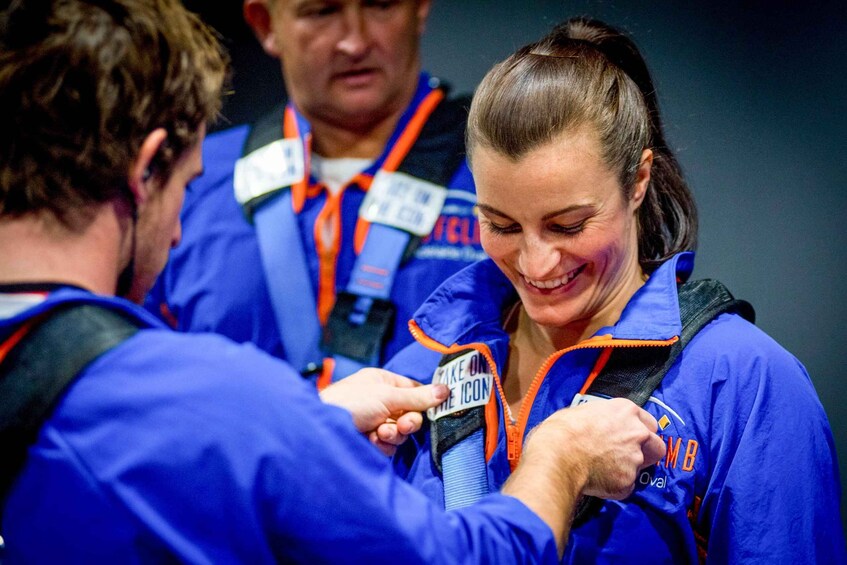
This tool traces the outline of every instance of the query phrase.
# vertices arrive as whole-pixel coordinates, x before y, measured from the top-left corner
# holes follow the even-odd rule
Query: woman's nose
[[[556,269],[560,261],[561,257],[560,253],[555,246],[539,237],[531,237],[526,239],[521,247],[520,254],[518,261],[518,267],[523,275],[530,279],[541,280],[545,278]]]

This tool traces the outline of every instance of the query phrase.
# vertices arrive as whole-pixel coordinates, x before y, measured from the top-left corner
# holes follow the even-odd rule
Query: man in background
[[[244,0],[244,16],[267,53],[279,59],[289,99],[272,114],[249,126],[240,126],[210,135],[204,146],[205,174],[193,183],[182,215],[184,238],[147,302],[148,308],[180,331],[216,331],[240,342],[249,342],[288,362],[322,387],[366,365],[380,365],[412,341],[406,324],[417,307],[443,279],[483,256],[473,209],[476,194],[464,157],[464,130],[468,98],[451,99],[440,81],[421,71],[420,44],[430,7],[430,0],[332,0]]]

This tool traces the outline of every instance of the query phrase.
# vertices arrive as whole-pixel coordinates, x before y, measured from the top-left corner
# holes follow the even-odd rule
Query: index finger
[[[393,372],[383,369],[375,369],[372,370],[378,371],[385,382],[388,382],[392,385],[398,388],[413,388],[421,386],[423,385],[415,380]]]

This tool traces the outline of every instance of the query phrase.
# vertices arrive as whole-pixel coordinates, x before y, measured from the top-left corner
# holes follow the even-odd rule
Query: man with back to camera
[[[16,0],[0,16],[0,170],[0,421],[2,533],[8,549],[3,563],[102,562],[369,562],[394,558],[401,562],[510,561],[555,562],[566,538],[574,505],[581,493],[620,497],[630,493],[637,470],[656,461],[663,451],[655,420],[628,401],[612,401],[558,413],[535,430],[514,476],[504,490],[463,511],[445,513],[393,474],[386,459],[362,437],[373,433],[387,450],[421,425],[420,410],[445,400],[445,388],[420,385],[378,369],[368,369],[323,391],[323,400],[342,403],[349,411],[327,406],[291,367],[253,348],[213,335],[185,335],[171,331],[137,306],[180,238],[179,212],[187,183],[203,170],[201,147],[206,122],[216,114],[226,64],[213,35],[175,0]],[[32,409],[49,396],[44,386],[64,370],[56,356],[89,346],[82,322],[110,328],[120,320],[121,336],[78,372],[28,439],[18,430],[31,413],[9,414],[28,392],[35,394]],[[58,320],[78,322],[45,343],[45,329],[56,330]],[[27,373],[39,363],[50,371]]]
[[[419,45],[430,7],[430,0],[244,0],[244,16],[267,53],[279,59],[290,102],[252,126],[240,126],[210,135],[204,144],[205,174],[192,183],[183,213],[184,237],[148,300],[147,308],[181,331],[215,331],[240,342],[252,342],[265,351],[285,359],[322,387],[364,365],[380,365],[412,341],[406,325],[418,305],[448,276],[483,256],[473,207],[475,200],[473,182],[463,155],[467,98],[450,99],[444,86],[421,70]]]

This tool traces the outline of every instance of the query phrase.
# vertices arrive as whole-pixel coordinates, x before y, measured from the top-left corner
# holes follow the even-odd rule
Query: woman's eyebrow
[[[560,215],[584,209],[590,209],[594,206],[590,204],[574,204],[546,214],[541,218],[545,221]],[[510,216],[489,205],[477,203],[477,208],[487,213],[499,216],[506,219],[512,219]]]

